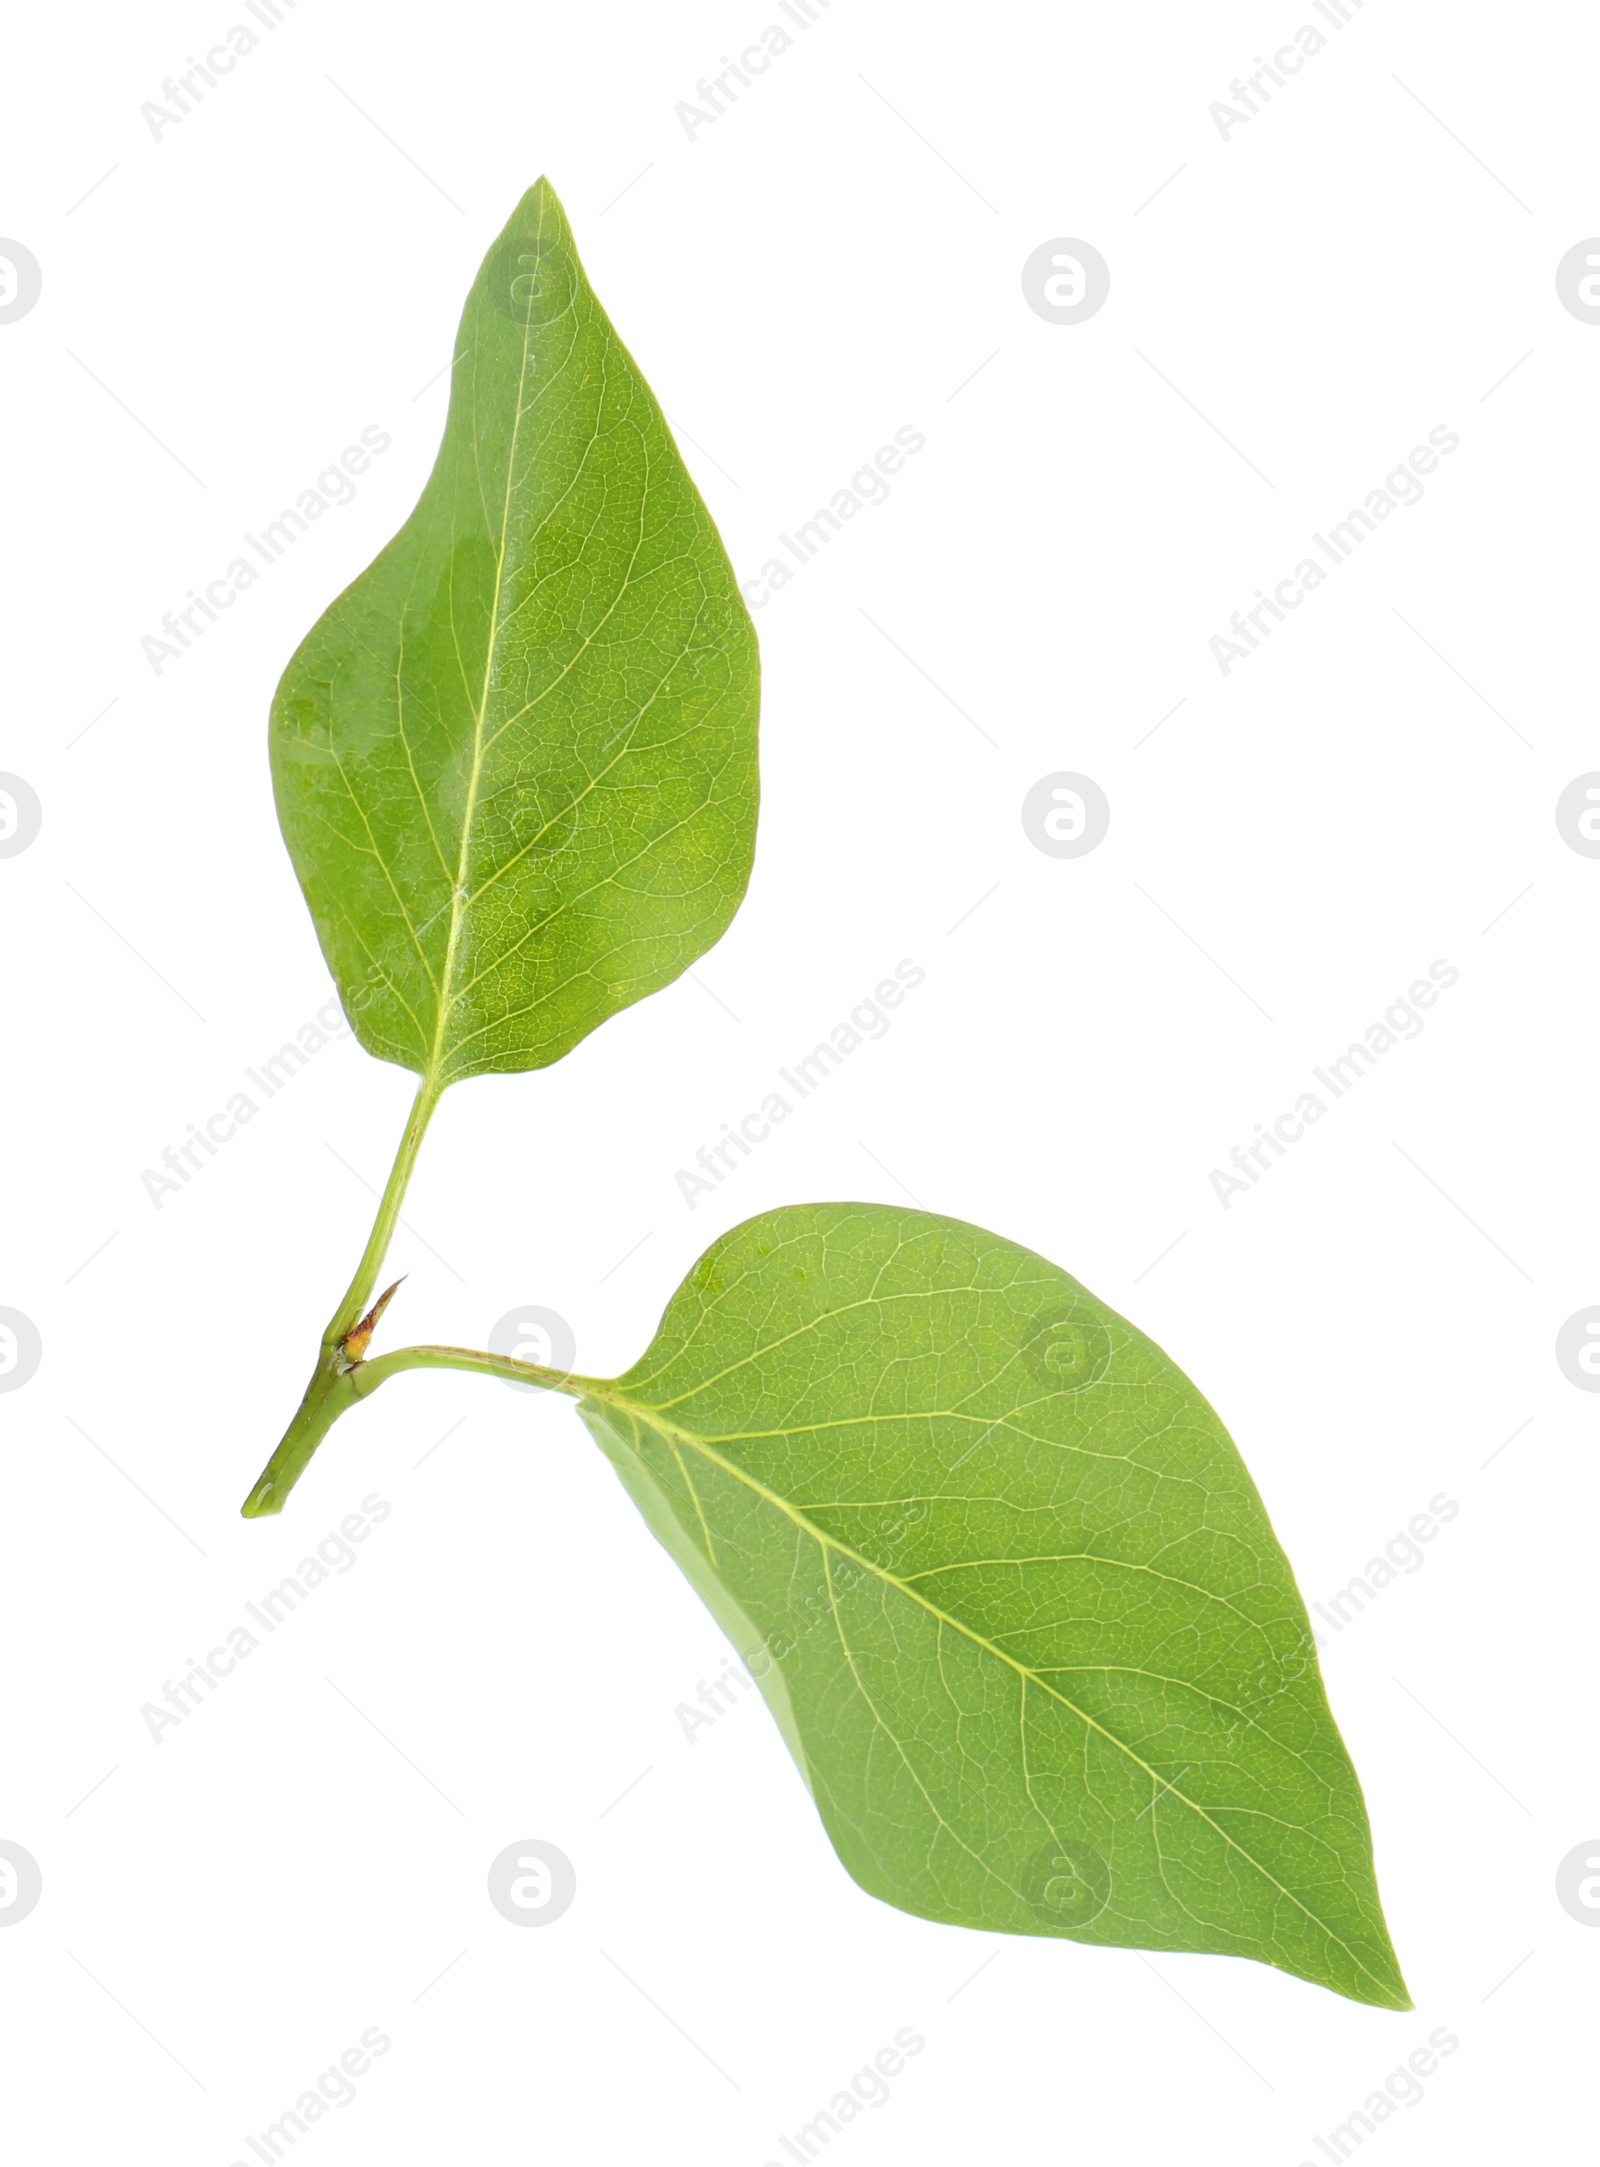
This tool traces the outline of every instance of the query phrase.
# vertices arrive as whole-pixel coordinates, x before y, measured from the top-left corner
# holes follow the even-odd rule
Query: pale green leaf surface
[[[841,1859],[863,1888],[906,1911],[975,1928],[1256,1958],[1366,2003],[1410,2006],[1379,1906],[1365,1804],[1327,1705],[1302,1602],[1254,1486],[1217,1415],[1163,1352],[1053,1264],[963,1223],[895,1208],[839,1204],[785,1208],[751,1220],[714,1244],[670,1303],[653,1344],[635,1368],[579,1405],[637,1504],[758,1674]]]
[[[651,393],[588,285],[557,197],[543,180],[524,197],[474,282],[457,337],[449,414],[438,459],[417,507],[393,540],[319,621],[290,662],[274,699],[270,744],[279,818],[329,966],[363,1045],[435,1082],[552,1063],[610,1014],[673,980],[724,931],[746,887],[755,839],[758,666],[754,634],[721,543]]]

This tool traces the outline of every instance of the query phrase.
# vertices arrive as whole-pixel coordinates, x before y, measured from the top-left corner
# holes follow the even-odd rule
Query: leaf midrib
[[[649,1406],[629,1400],[613,1390],[599,1389],[588,1380],[585,1395],[663,1434],[675,1447],[685,1445],[775,1509],[825,1551],[836,1551],[964,1638],[1063,1707],[1148,1775],[1163,1797],[1173,1797],[1190,1810],[1274,1889],[1347,1955],[1363,1975],[1387,1997],[1393,1994],[1393,1984],[1372,1972],[1356,1949],[1256,1858],[1176,1783],[1168,1783],[1129,1745],[1048,1682],[1047,1678],[1014,1658],[981,1633],[920,1595],[914,1588],[811,1521],[806,1514],[689,1431],[668,1422]],[[704,1527],[704,1514],[691,1483],[690,1491]]]
[[[455,1004],[454,983],[456,960],[466,915],[466,883],[477,800],[485,755],[483,738],[499,637],[510,514],[524,401],[531,326],[532,284],[522,332],[514,421],[505,466],[499,541],[496,555],[493,604],[485,654],[483,681],[474,722],[472,763],[469,775],[455,879],[452,890],[450,924],[439,992],[434,1039],[423,1086],[435,1096],[441,1088],[447,1026]]]

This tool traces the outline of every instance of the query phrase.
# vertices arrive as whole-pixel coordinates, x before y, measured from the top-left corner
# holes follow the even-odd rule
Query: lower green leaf
[[[640,1509],[756,1674],[843,1862],[864,1889],[903,1910],[955,1925],[1153,1949],[1215,1952],[1258,1959],[1365,2003],[1410,2007],[1379,1904],[1362,1792],[1328,1708],[1305,1611],[1258,1494],[1217,1415],[1163,1352],[1061,1270],[1023,1248],[956,1221],[889,1207],[838,1204],[786,1208],[751,1220],[716,1242],[673,1298],[646,1356],[614,1384],[591,1386],[579,1409]]]

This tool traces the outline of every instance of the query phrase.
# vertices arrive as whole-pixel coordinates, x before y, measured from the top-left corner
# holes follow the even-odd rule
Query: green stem
[[[369,1362],[362,1362],[350,1375],[355,1398],[365,1397],[392,1376],[409,1369],[452,1369],[496,1377],[578,1397],[602,1394],[609,1390],[609,1382],[530,1364],[484,1352],[445,1345],[420,1345],[397,1350]]]
[[[323,1337],[323,1346],[338,1345],[360,1321],[374,1291],[427,1126],[441,1093],[441,1087],[426,1076],[420,1083],[369,1238],[353,1278]]]
[[[417,1154],[441,1089],[435,1078],[422,1078],[364,1252],[346,1292],[324,1332],[317,1362],[296,1414],[243,1507],[243,1517],[254,1518],[278,1513],[330,1427],[363,1393],[356,1381],[360,1366],[346,1355],[342,1344],[363,1317],[384,1262]]]

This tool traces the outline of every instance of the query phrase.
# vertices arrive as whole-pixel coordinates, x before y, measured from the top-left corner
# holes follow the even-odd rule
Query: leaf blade
[[[273,704],[270,740],[279,818],[329,966],[362,1044],[444,1086],[470,1075],[548,1065],[619,1009],[672,981],[722,934],[745,892],[754,848],[758,666],[754,634],[725,552],[650,391],[589,286],[556,195],[542,180],[523,198],[478,274],[463,311],[444,441],[421,499],[396,536],[314,627],[287,667]]]
[[[628,1488],[674,1514],[675,1541],[759,1633],[784,1730],[842,1861],[864,1888],[899,1907],[952,1923],[1126,1945],[1249,1955],[1379,2006],[1410,2006],[1378,1904],[1364,1804],[1322,1692],[1303,1607],[1253,1486],[1217,1417],[1159,1349],[1047,1261],[961,1223],[879,1206],[797,1206],[750,1221],[714,1245],[672,1301],[646,1357],[581,1411]]]

